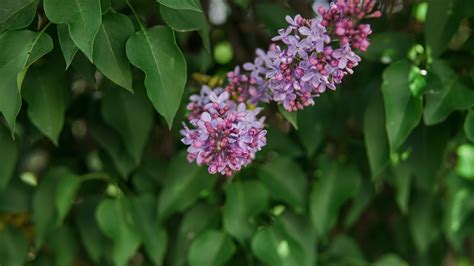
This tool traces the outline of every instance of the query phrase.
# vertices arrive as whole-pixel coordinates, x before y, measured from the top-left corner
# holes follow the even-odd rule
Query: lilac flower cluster
[[[248,164],[255,158],[255,154],[266,144],[266,131],[263,124],[265,117],[257,118],[261,108],[252,109],[261,102],[272,100],[283,105],[286,110],[294,111],[314,104],[314,98],[319,96],[328,89],[334,90],[342,81],[345,76],[350,75],[362,59],[353,50],[366,51],[369,45],[368,37],[371,33],[370,24],[359,24],[360,19],[381,16],[380,11],[373,11],[376,0],[339,0],[331,3],[328,9],[321,6],[315,9],[320,16],[312,19],[306,19],[298,15],[293,18],[287,16],[288,28],[280,30],[267,51],[257,49],[254,62],[243,64],[243,72],[239,66],[227,74],[228,82],[227,87],[212,89],[204,85],[199,94],[191,96],[187,108],[189,112],[188,119],[193,127],[192,129],[184,125],[182,142],[188,146],[188,161],[208,165],[209,174],[218,173],[229,176]]]
[[[235,104],[229,97],[229,93],[219,88],[212,91],[207,87],[203,87],[199,96],[195,95],[191,97],[191,104],[187,105],[190,110],[190,123],[195,127],[191,129],[184,125],[182,142],[188,146],[188,161],[192,162],[195,161],[199,165],[204,164],[208,165],[208,170],[210,174],[219,173],[223,175],[231,176],[235,171],[239,171],[242,167],[248,165],[255,157],[255,153],[260,150],[266,143],[266,130],[264,130],[264,117],[256,119],[261,109],[248,110],[245,103]],[[202,111],[199,115],[198,111]]]
[[[290,25],[285,29],[279,30],[279,34],[272,39],[273,43],[266,53],[258,49],[254,63],[244,63],[244,69],[250,72],[250,77],[256,80],[262,80],[271,94],[274,101],[281,103],[287,111],[294,111],[314,104],[314,99],[329,88],[333,90],[340,84],[345,76],[353,73],[353,68],[357,66],[361,59],[353,50],[366,51],[369,45],[368,37],[371,33],[370,24],[357,24],[363,18],[380,16],[380,11],[371,12],[376,4],[373,0],[340,0],[332,2],[328,10],[321,6],[317,9],[321,17],[306,19],[298,15],[293,18],[289,17],[285,18]]]

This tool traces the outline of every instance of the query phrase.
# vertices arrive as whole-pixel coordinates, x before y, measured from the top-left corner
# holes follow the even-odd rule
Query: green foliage
[[[273,103],[265,105],[267,144],[251,164],[232,177],[209,175],[205,166],[189,164],[179,131],[185,119],[187,100],[201,85],[226,87],[225,73],[253,58],[255,48],[266,48],[279,29],[288,26],[284,16],[300,13],[305,17],[312,16],[310,1],[102,0],[2,0],[0,4],[0,214],[0,265],[144,265],[199,266],[222,265],[322,266],[451,265],[471,265],[474,261],[471,248],[474,237],[474,70],[474,3],[469,0],[441,0],[405,1],[378,20],[371,20],[371,45],[353,74],[333,91],[329,90],[315,99],[315,105],[296,112],[288,112]],[[229,4],[216,9],[216,2]]]

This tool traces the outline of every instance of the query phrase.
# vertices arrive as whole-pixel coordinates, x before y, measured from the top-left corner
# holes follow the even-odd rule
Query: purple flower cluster
[[[200,95],[191,96],[191,104],[187,106],[191,110],[190,119],[190,124],[195,127],[192,130],[185,125],[181,133],[185,136],[181,141],[188,146],[188,161],[192,162],[196,161],[197,165],[208,164],[208,171],[212,174],[219,173],[223,175],[231,176],[235,171],[239,171],[242,167],[248,165],[255,157],[255,153],[260,150],[266,143],[266,130],[264,130],[264,117],[258,119],[257,116],[262,109],[248,110],[244,103],[236,104],[229,99],[229,93],[219,88],[212,91],[207,87],[203,87]],[[203,112],[198,114],[199,109]]]
[[[191,96],[187,107],[189,114],[188,118],[193,128],[184,127],[182,142],[188,146],[188,160],[207,165],[210,174],[218,173],[229,176],[251,162],[256,154],[266,143],[264,125],[264,117],[258,118],[260,108],[249,110],[261,102],[272,100],[283,105],[286,110],[295,111],[314,104],[314,98],[319,96],[328,89],[334,90],[342,81],[345,76],[350,75],[362,59],[353,50],[366,51],[369,45],[368,37],[372,32],[369,24],[359,24],[361,19],[381,16],[380,11],[374,11],[375,0],[339,0],[331,3],[328,9],[321,6],[315,9],[320,16],[308,20],[298,15],[293,18],[286,16],[289,27],[280,30],[267,51],[257,49],[254,62],[243,64],[243,72],[239,66],[227,74],[228,84],[224,89],[220,88],[211,89],[203,85],[200,94]]]
[[[375,5],[374,0],[339,0],[335,3],[331,3],[328,10],[321,6],[317,9],[321,17],[306,19],[298,15],[293,18],[289,17],[285,18],[290,25],[285,29],[281,29],[272,40],[274,42],[266,53],[258,49],[254,63],[244,63],[244,69],[250,72],[250,77],[256,80],[261,80],[270,93],[273,100],[282,104],[287,111],[294,111],[314,104],[314,98],[325,92],[327,88],[334,90],[342,81],[345,76],[353,73],[353,68],[357,66],[361,59],[353,50],[366,51],[369,45],[368,37],[371,33],[370,24],[357,24],[363,18],[381,16],[379,11],[372,12]]]

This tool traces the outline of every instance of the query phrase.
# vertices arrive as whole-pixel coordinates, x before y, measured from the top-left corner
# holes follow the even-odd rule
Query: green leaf
[[[32,68],[27,75],[23,87],[23,95],[28,104],[28,115],[33,124],[57,146],[60,133],[64,125],[66,104],[65,101],[65,91],[67,91],[67,87],[61,69],[58,73],[58,68],[52,67]]]
[[[406,149],[409,154],[407,161],[410,166],[412,173],[417,177],[416,181],[419,187],[429,189],[433,188],[435,184],[437,173],[443,162],[443,157],[447,143],[449,139],[449,127],[444,124],[431,127],[421,126],[416,129],[409,138],[406,144]]]
[[[414,44],[414,40],[412,36],[401,32],[384,32],[380,33],[374,34],[370,37],[371,44],[369,48],[366,53],[363,53],[363,57],[371,60],[381,62],[386,64],[394,62],[398,60],[406,58],[407,55],[410,49]]]
[[[134,162],[138,164],[140,162],[153,125],[154,114],[153,109],[145,94],[144,89],[140,87],[136,89],[135,94],[113,88],[108,89],[103,99],[101,112],[105,122],[118,133],[129,155],[133,158]]]
[[[131,211],[136,228],[142,239],[146,251],[148,255],[152,260],[155,265],[162,265],[167,247],[168,238],[167,233],[163,226],[159,222],[156,211],[156,206],[157,200],[153,196],[144,194],[132,199],[132,207]]]
[[[154,26],[154,27],[138,32],[131,36],[127,42],[126,48],[128,57],[131,63],[146,73],[145,84],[148,95],[156,110],[165,118],[169,128],[171,128],[174,117],[179,107],[186,81],[186,62],[183,55],[176,44],[174,33],[170,28],[163,26]]]
[[[84,54],[83,52],[78,52],[72,61],[72,65],[74,69],[75,70],[79,73],[82,78],[89,83],[92,87],[97,88],[95,73],[96,75],[96,68],[87,58]]]
[[[322,143],[324,139],[326,126],[328,125],[328,120],[331,127],[333,126],[333,121],[330,113],[334,110],[334,106],[330,101],[330,97],[321,97],[318,102],[315,106],[309,106],[302,110],[298,111],[298,123],[299,127],[297,133],[307,152],[307,156],[311,158]]]
[[[137,167],[137,164],[132,157],[128,154],[119,137],[116,132],[109,128],[102,125],[97,124],[93,124],[90,129],[93,137],[104,150],[111,159],[114,166],[117,171],[121,177],[126,178],[131,172],[131,171]]]
[[[394,182],[396,190],[396,202],[403,214],[408,214],[408,206],[410,195],[412,175],[411,169],[408,163],[402,161],[394,170],[394,178],[395,178]]]
[[[76,46],[92,61],[93,56],[94,40],[100,28],[102,15],[101,11],[100,2],[99,0],[72,0],[68,1],[60,0],[44,0],[44,10],[46,15],[51,22],[58,24],[67,24],[70,35]]]
[[[442,122],[455,110],[464,110],[474,106],[474,91],[468,88],[461,82],[456,74],[447,63],[441,60],[435,60],[432,65],[429,74],[428,85],[426,95],[426,102],[424,114],[424,120],[427,125],[433,125]]]
[[[304,173],[300,166],[290,159],[285,157],[280,157],[269,162],[259,169],[258,176],[266,186],[272,197],[277,200],[280,200],[289,204],[298,212],[305,210],[305,205],[307,190],[307,181]]]
[[[267,145],[265,146],[263,151],[266,152],[272,151],[280,154],[284,154],[290,157],[297,157],[303,154],[302,150],[299,146],[293,139],[288,136],[288,134],[281,131],[277,128],[271,128],[271,127],[267,129],[267,133],[266,137],[267,141]]]
[[[245,243],[254,233],[257,227],[255,218],[257,215],[268,207],[269,193],[260,181],[256,180],[240,182],[234,182],[230,184],[225,188],[226,196],[226,201],[223,210],[223,225],[225,230],[231,235],[238,239],[241,243]]]
[[[67,170],[63,168],[53,168],[43,177],[37,188],[33,197],[32,207],[33,209],[33,215],[32,219],[35,225],[36,239],[36,246],[40,247],[48,234],[52,233],[57,226],[56,220],[57,221],[58,214],[56,209],[52,203],[54,203],[56,199],[57,183],[62,177],[69,174]]]
[[[289,14],[292,18],[295,14],[295,11],[292,9],[284,5],[276,3],[258,2],[256,6],[256,14],[259,20],[264,23],[269,33],[273,35],[277,34],[278,29],[285,28],[289,25],[284,18]]]
[[[31,208],[32,188],[24,183],[17,179],[13,179],[12,181],[5,189],[1,191],[0,196],[0,212],[6,212],[15,213],[28,212]]]
[[[464,125],[464,130],[466,135],[471,142],[474,142],[474,109],[472,109],[468,112]]]
[[[412,67],[410,63],[405,60],[395,62],[385,69],[383,76],[382,92],[383,94],[386,118],[386,127],[391,153],[395,152],[409,135],[412,130],[417,126],[421,118],[422,110],[422,99],[420,96],[416,96],[410,89],[409,77]]]
[[[419,253],[425,253],[428,249],[432,242],[436,240],[440,232],[440,225],[438,221],[440,220],[436,213],[435,205],[433,201],[433,197],[424,193],[418,193],[415,202],[414,206],[410,210],[410,229],[411,233],[415,246]]]
[[[169,8],[165,6],[160,6],[160,13],[162,18],[169,27],[176,31],[198,31],[202,39],[205,49],[210,53],[210,44],[208,27],[206,18],[202,10],[198,12],[198,11],[189,10],[181,9],[175,9]]]
[[[360,265],[360,266],[369,264],[365,260],[363,255],[359,247],[355,241],[347,235],[339,234],[332,240],[330,245],[327,251],[327,256],[324,256],[325,260],[321,259],[321,262],[324,262],[323,265]]]
[[[298,130],[298,121],[297,116],[298,112],[296,111],[290,112],[286,110],[283,106],[279,104],[278,107],[280,114],[282,114],[285,119],[297,130]]]
[[[28,253],[29,244],[27,238],[22,231],[8,225],[0,230],[0,256],[2,264],[7,265],[26,265],[26,261]]]
[[[83,201],[80,202],[74,212],[75,216],[75,223],[77,227],[82,244],[88,256],[91,260],[97,264],[99,264],[101,257],[105,255],[105,253],[109,254],[107,248],[109,247],[108,240],[105,235],[102,234],[97,224],[96,220],[91,218],[95,216],[96,208],[99,203],[99,199],[96,197],[85,197]]]
[[[101,202],[96,211],[96,219],[100,229],[105,235],[113,240],[113,246],[112,255],[114,264],[118,266],[123,266],[128,265],[128,261],[135,253],[140,244],[141,239],[131,218],[131,206],[129,201],[125,198],[119,199],[105,199]]]
[[[198,235],[193,241],[190,248],[188,255],[189,266],[215,266],[224,265],[234,254],[236,250],[235,244],[229,236],[222,232],[215,230],[208,230]]]
[[[217,175],[209,175],[206,168],[197,166],[188,162],[184,153],[181,153],[173,159],[169,167],[166,180],[158,201],[158,215],[159,219],[163,220],[178,211],[183,211],[190,206],[203,194],[208,194],[216,182],[217,180]]]
[[[373,180],[380,176],[390,163],[390,149],[385,126],[386,125],[385,118],[385,112],[380,93],[376,92],[371,98],[365,112],[363,124],[364,136],[368,160]]]
[[[384,255],[372,264],[374,266],[401,266],[408,265],[403,259],[398,256],[394,254],[387,254],[385,255]]]
[[[427,46],[431,49],[431,53],[435,58],[442,54],[444,50],[448,47],[449,42],[457,30],[462,19],[462,8],[461,1],[453,0],[429,0],[427,14],[425,24],[425,39]]]
[[[48,246],[52,249],[54,256],[55,265],[59,266],[64,265],[73,265],[76,257],[77,248],[77,240],[75,239],[73,230],[70,227],[62,226],[52,234],[49,237],[48,242]]]
[[[212,228],[216,228],[220,220],[219,213],[220,211],[217,206],[212,206],[204,203],[200,203],[193,206],[190,210],[186,212],[181,222],[175,244],[170,251],[170,265],[177,266],[182,266],[186,265],[186,257],[182,255],[187,254],[191,243],[199,233],[206,229]]]
[[[26,27],[31,24],[36,14],[38,4],[38,0],[3,0],[2,3],[2,7],[0,10],[0,33],[8,30],[12,30],[21,29]]]
[[[309,266],[315,265],[315,256],[316,240],[314,232],[309,221],[290,212],[286,212],[280,216],[272,226],[261,229],[255,234],[252,240],[251,247],[252,251],[256,257],[267,265],[278,266],[294,265]]]
[[[157,0],[160,4],[169,8],[177,9],[192,10],[199,12],[202,12],[201,6],[198,0]]]
[[[78,50],[77,46],[74,43],[69,33],[68,26],[65,24],[61,24],[57,25],[57,30],[58,38],[62,53],[65,60],[66,66],[66,70],[68,69],[72,62]]]
[[[21,98],[20,94],[22,82],[28,67],[28,66],[53,49],[53,42],[49,35],[43,32],[39,33],[25,30],[19,31],[9,31],[0,35],[0,47],[4,47],[0,51],[0,62],[3,62],[0,68],[0,75],[2,78],[0,85],[0,110],[6,119],[11,131],[14,133],[16,116],[18,115],[21,105]]]
[[[57,210],[57,224],[60,225],[63,221],[72,205],[81,181],[77,175],[65,171],[57,182],[56,186],[55,201],[55,206]]]
[[[351,206],[350,210],[347,214],[345,218],[344,224],[345,228],[349,228],[357,222],[362,214],[366,209],[371,202],[374,197],[374,193],[373,184],[368,180],[364,180],[362,187],[354,197]]]
[[[16,165],[18,158],[18,154],[19,154],[17,145],[12,139],[6,128],[2,125],[0,125],[0,148],[1,146],[0,153],[0,193],[4,193],[4,189],[6,188],[10,181],[13,175]]]
[[[134,26],[128,17],[119,13],[109,12],[102,18],[102,25],[95,39],[93,57],[94,62],[98,69],[108,78],[117,84],[133,93],[131,70],[126,55],[126,43],[128,39],[134,32]]]
[[[321,176],[313,186],[310,196],[310,214],[311,220],[316,230],[318,237],[322,237],[326,235],[335,223],[337,219],[340,209],[347,200],[355,196],[360,186],[361,177],[358,171],[354,166],[341,164],[334,161],[325,161],[320,165],[324,165]]]

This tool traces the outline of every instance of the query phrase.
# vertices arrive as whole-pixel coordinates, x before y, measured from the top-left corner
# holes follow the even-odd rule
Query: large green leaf
[[[463,110],[468,108],[474,106],[474,91],[468,88],[461,82],[456,74],[447,63],[441,60],[435,60],[432,65],[429,74],[428,84],[426,92],[426,103],[424,113],[424,120],[427,125],[433,125],[444,121],[454,110]]]
[[[170,28],[163,26],[154,26],[154,27],[140,31],[131,36],[127,42],[126,48],[128,57],[131,63],[142,70],[146,74],[145,83],[148,95],[156,110],[165,118],[169,128],[171,128],[174,117],[179,107],[186,81],[186,63],[184,57],[176,43],[174,33]]]
[[[151,258],[155,265],[162,265],[167,247],[168,238],[167,233],[163,226],[159,222],[156,211],[156,207],[157,199],[150,195],[144,194],[132,199],[132,207],[131,211],[136,228],[142,239],[146,251],[149,257]]]
[[[407,60],[402,60],[394,63],[387,67],[383,74],[383,81],[382,90],[383,94],[386,118],[386,127],[391,153],[395,152],[409,135],[412,130],[417,126],[421,118],[422,112],[422,98],[410,90],[409,76],[412,69],[411,65]]]
[[[208,230],[198,235],[193,241],[190,248],[188,255],[188,261],[190,266],[218,266],[223,265],[232,257],[236,250],[235,244],[229,236],[222,232],[215,230]]]
[[[12,30],[24,28],[28,26],[33,20],[36,14],[36,10],[38,5],[38,0],[3,0],[1,4],[0,13],[0,33],[6,30]]]
[[[0,47],[3,47],[0,51],[0,77],[2,77],[2,82],[0,82],[0,110],[3,114],[12,132],[14,132],[16,116],[18,115],[21,105],[21,99],[20,92],[25,74],[28,66],[53,49],[53,43],[49,35],[43,32],[34,32],[25,30],[19,31],[9,31],[0,35]]]
[[[199,233],[206,229],[212,228],[216,228],[219,222],[219,210],[217,206],[214,206],[203,203],[199,203],[194,206],[188,211],[185,214],[181,222],[175,244],[171,249],[169,253],[170,255],[170,265],[177,266],[185,266],[187,257],[182,254],[187,254],[191,243]]]
[[[432,242],[439,236],[440,230],[439,216],[437,215],[435,202],[433,200],[433,196],[429,195],[425,193],[418,193],[415,202],[414,206],[410,210],[410,229],[411,233],[415,246],[419,253],[425,253],[428,249]]]
[[[77,241],[75,238],[73,229],[71,227],[63,226],[56,230],[49,236],[48,241],[48,246],[52,248],[55,264],[53,264],[57,266],[68,265],[73,265],[76,257],[77,249]]]
[[[28,251],[28,240],[22,231],[10,226],[5,226],[0,231],[0,256],[2,264],[7,265],[11,265],[16,266],[25,265],[27,257]]]
[[[108,78],[122,87],[130,91],[133,91],[132,84],[132,77],[129,63],[128,62],[126,54],[126,43],[128,39],[134,32],[134,26],[128,17],[119,13],[109,12],[103,18],[101,27],[95,39],[93,57],[94,62],[98,69]]]
[[[387,132],[385,128],[385,112],[382,99],[380,93],[375,93],[370,100],[365,112],[363,125],[364,129],[364,137],[368,160],[373,179],[378,178],[390,162],[390,149],[387,137]]]
[[[226,200],[223,211],[223,225],[225,230],[230,234],[243,243],[251,237],[255,231],[257,227],[255,216],[268,207],[269,193],[261,182],[256,180],[251,181],[241,182],[234,182],[225,188],[226,194]]]
[[[471,142],[474,142],[474,109],[472,109],[468,112],[464,125],[464,130],[466,135]]]
[[[13,140],[7,130],[3,125],[0,125],[0,148],[1,146],[0,153],[0,191],[2,191],[6,188],[12,177],[14,172],[18,157],[18,149],[17,145]]]
[[[439,56],[448,46],[450,40],[456,32],[462,19],[462,1],[458,0],[429,0],[425,26],[425,38],[427,46],[431,49],[431,54],[435,57]]]
[[[112,255],[114,264],[118,266],[123,266],[128,265],[128,261],[135,253],[140,244],[141,240],[140,236],[132,219],[131,208],[131,203],[125,198],[120,199],[105,199],[101,202],[96,211],[96,219],[100,229],[105,235],[113,240],[113,246]]]
[[[109,254],[109,241],[106,237],[100,230],[95,219],[91,218],[95,216],[96,209],[99,203],[99,199],[96,197],[85,197],[76,207],[74,214],[75,218],[75,223],[77,227],[82,244],[88,256],[91,260],[97,264],[99,264],[100,260],[105,254]]]
[[[201,36],[204,46],[209,53],[210,49],[210,44],[208,27],[206,18],[202,10],[200,11],[181,9],[175,9],[167,7],[163,5],[160,8],[160,13],[162,18],[166,23],[169,26],[176,31],[193,31],[197,30]]]
[[[199,167],[194,164],[190,164],[187,160],[185,154],[182,153],[174,158],[169,167],[166,180],[158,201],[158,215],[159,219],[163,220],[178,211],[182,211],[190,206],[199,198],[201,194],[208,194],[216,182],[217,180],[217,175],[208,175],[206,167]]]
[[[299,165],[289,158],[284,157],[280,157],[269,162],[259,169],[258,175],[268,189],[271,195],[274,199],[283,201],[289,204],[298,212],[305,210],[305,205],[307,190],[307,181],[303,171]]]
[[[394,182],[396,190],[396,202],[403,214],[408,214],[408,204],[409,202],[412,179],[412,170],[407,162],[402,162],[394,168],[394,178],[395,178]]]
[[[102,116],[107,124],[113,128],[119,135],[129,155],[133,158],[134,162],[138,164],[141,160],[150,132],[152,128],[154,115],[152,106],[147,98],[143,88],[139,87],[133,94],[123,90],[118,90],[114,88],[109,88],[106,93],[102,103]]]
[[[65,24],[60,24],[58,25],[57,26],[57,30],[58,38],[62,53],[65,60],[66,65],[66,69],[68,69],[72,62],[78,50],[77,46],[76,46],[71,38],[69,33],[68,26]]]
[[[67,89],[64,78],[62,74],[62,69],[60,69],[58,74],[58,68],[52,67],[44,67],[40,68],[35,68],[31,69],[26,76],[23,88],[23,95],[28,104],[28,115],[33,124],[57,146],[59,135],[64,125],[65,108],[66,102],[65,93]]]
[[[99,0],[44,0],[44,10],[49,20],[54,23],[59,24],[67,24],[71,38],[79,49],[92,61],[93,56],[94,40],[100,28],[102,16],[100,2]]]
[[[161,5],[174,9],[193,10],[193,11],[202,12],[201,6],[199,2],[199,0],[157,0]]]
[[[61,224],[66,216],[73,203],[74,200],[81,181],[77,175],[68,172],[64,172],[59,180],[57,180],[56,187],[55,195],[55,199],[54,203],[57,210],[57,224]]]
[[[317,235],[321,237],[325,236],[335,223],[337,219],[340,209],[345,202],[356,194],[360,186],[361,177],[357,169],[353,166],[343,164],[332,161],[321,162],[324,166],[320,177],[313,186],[310,196],[310,214],[311,220],[316,230]]]
[[[266,265],[279,266],[293,265],[310,266],[315,265],[316,245],[316,240],[314,232],[309,221],[304,218],[291,213],[292,212],[286,212],[278,218],[272,226],[261,229],[254,235],[251,246],[253,254]]]
[[[407,162],[410,166],[412,173],[417,177],[416,181],[418,186],[422,188],[431,189],[437,183],[435,182],[438,171],[442,165],[445,150],[449,136],[449,128],[444,124],[430,127],[421,126],[416,129],[409,138],[406,144],[406,149],[409,155]]]

